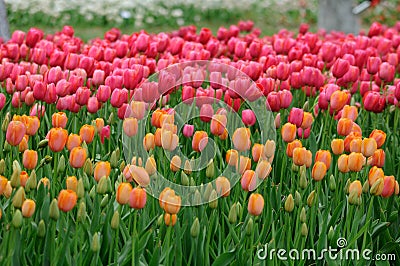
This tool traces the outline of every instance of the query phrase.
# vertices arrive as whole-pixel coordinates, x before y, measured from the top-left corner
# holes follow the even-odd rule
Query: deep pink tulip
[[[186,124],[183,127],[183,135],[188,138],[192,137],[194,132],[194,125]]]
[[[96,96],[99,102],[104,103],[102,102],[107,102],[111,95],[111,88],[109,86],[105,85],[100,85],[98,89],[97,90]]]
[[[272,92],[268,94],[267,99],[267,103],[265,104],[268,104],[269,108],[266,108],[274,112],[278,112],[280,109],[280,98],[278,93],[276,92]]]
[[[285,109],[289,107],[292,101],[293,95],[292,97],[292,93],[288,90],[278,91],[280,102],[280,107],[281,109]]]
[[[201,106],[200,111],[200,120],[204,122],[210,122],[214,113],[214,111],[211,105],[212,104],[205,104]]]
[[[256,117],[253,111],[249,109],[246,109],[242,111],[242,121],[246,126],[250,126],[254,125],[256,121]]]
[[[87,108],[88,112],[91,113],[96,113],[99,109],[99,104],[100,106],[98,99],[95,97],[91,97],[88,99]]]
[[[298,108],[294,107],[290,110],[290,111],[288,119],[288,123],[289,122],[296,125],[298,128],[302,126],[301,125],[303,120],[303,113],[304,113],[303,109]]]
[[[394,80],[395,72],[395,67],[391,65],[387,62],[384,62],[380,65],[379,70],[379,78],[387,82],[391,82]]]
[[[332,73],[335,78],[340,78],[344,76],[348,71],[350,67],[350,65],[349,61],[339,58],[338,58],[332,67]]]

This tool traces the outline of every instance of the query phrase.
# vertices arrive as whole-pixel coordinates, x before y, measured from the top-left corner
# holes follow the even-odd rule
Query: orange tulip
[[[362,168],[365,164],[365,158],[361,153],[351,152],[348,158],[348,166],[351,171],[357,172],[361,171]]]
[[[67,149],[70,151],[74,148],[80,146],[82,142],[82,139],[80,135],[71,133],[68,137],[66,145]]]
[[[302,146],[302,144],[300,140],[295,140],[287,144],[286,153],[288,157],[292,158],[293,156],[294,149],[299,148],[303,147]]]
[[[50,189],[50,180],[46,177],[44,177],[40,179],[38,183],[38,188],[41,184],[48,189]]]
[[[272,171],[272,167],[270,163],[266,160],[260,160],[257,165],[255,170],[255,174],[258,178],[263,179],[265,179],[270,173]]]
[[[81,168],[84,164],[87,158],[87,154],[86,149],[85,149],[81,147],[75,147],[71,150],[69,160],[70,165],[74,168]]]
[[[350,144],[353,139],[357,138],[361,138],[361,134],[355,132],[351,132],[350,134],[345,137],[344,142],[344,148],[346,152],[350,152]]]
[[[66,144],[68,136],[68,134],[67,130],[60,128],[51,128],[48,135],[48,145],[51,151],[52,150],[54,152],[59,152],[63,150]]]
[[[67,212],[73,209],[75,206],[77,202],[77,196],[76,192],[73,191],[68,189],[65,189],[61,190],[58,196],[58,208],[63,211],[66,212]]]
[[[108,177],[110,175],[111,171],[111,166],[109,162],[99,161],[95,166],[94,173],[94,177],[97,182],[99,182],[100,178],[104,176]]]
[[[281,133],[283,141],[287,142],[291,142],[295,140],[296,136],[297,129],[295,124],[287,123],[282,126]]]
[[[384,179],[383,185],[383,189],[381,193],[381,196],[385,198],[392,196],[395,190],[396,182],[396,181],[393,175],[391,176],[385,176]]]
[[[240,173],[238,174],[242,174],[247,170],[251,169],[251,159],[247,157],[243,156],[240,156],[239,159],[237,166],[236,164],[236,170]]]
[[[37,164],[38,158],[38,156],[37,151],[33,150],[25,150],[23,154],[23,165],[26,169],[31,170],[35,168]]]
[[[179,143],[179,138],[177,135],[170,131],[165,129],[162,129],[161,132],[161,141],[163,149],[170,151],[174,151]]]
[[[63,112],[59,112],[57,113],[53,113],[52,118],[52,126],[56,128],[58,127],[63,128],[65,128],[67,124],[68,119],[66,114]]]
[[[7,186],[8,180],[8,179],[3,176],[0,175],[0,195],[3,194],[3,193],[5,190]]]
[[[331,147],[332,151],[335,155],[339,155],[343,153],[344,151],[344,140],[340,139],[333,139],[331,142]]]
[[[306,152],[305,156],[306,162],[305,164],[308,169],[311,165],[312,163],[312,152],[310,150],[306,150]]]
[[[139,120],[143,119],[145,115],[146,110],[146,106],[145,102],[139,101],[132,101],[130,105],[133,117]]]
[[[272,158],[274,156],[276,147],[276,144],[274,140],[267,140],[264,146],[264,153],[267,158]]]
[[[243,190],[248,191],[252,191],[256,189],[257,185],[257,176],[256,176],[254,171],[252,170],[246,170],[243,174],[241,180],[241,185]]]
[[[155,132],[154,137],[155,146],[160,147],[162,146],[161,135],[162,130],[161,128],[157,128]]]
[[[150,178],[148,173],[147,172],[143,167],[134,165],[131,165],[129,169],[131,172],[133,179],[136,183],[142,187],[144,187],[148,186],[150,182]]]
[[[379,148],[385,143],[386,137],[386,133],[381,130],[378,130],[376,129],[372,131],[369,137],[375,139],[375,140],[377,144],[377,148]]]
[[[368,180],[370,187],[379,179],[384,178],[384,171],[382,169],[375,166],[369,170],[368,179]]]
[[[178,155],[174,155],[176,156],[173,156],[170,163],[170,167],[171,171],[176,172],[180,169],[181,169],[181,163],[182,165],[181,159]]]
[[[161,115],[160,120],[160,126],[161,128],[165,125],[163,124],[174,124],[174,115],[170,114],[166,114],[168,113]]]
[[[311,113],[307,112],[303,112],[303,118],[301,126],[302,129],[306,129],[310,127],[311,127],[312,123],[313,123],[314,119]]]
[[[181,197],[177,195],[176,195],[174,190],[167,188],[170,190],[165,190],[164,188],[164,191],[160,193],[160,204],[161,206],[165,211],[166,212],[170,214],[176,214],[179,212],[181,205]]]
[[[260,215],[261,214],[264,207],[264,200],[262,195],[257,193],[252,193],[249,198],[248,206],[248,210],[249,214],[256,216]]]
[[[104,119],[102,118],[96,118],[94,122],[96,129],[96,131],[99,135],[102,130],[105,124]]]
[[[293,157],[293,163],[298,166],[301,166],[306,164],[307,160],[307,152],[306,148],[302,147],[298,147],[293,150],[293,154],[292,159]]]
[[[144,138],[143,141],[143,145],[146,150],[147,151],[148,151],[155,148],[155,144],[154,135],[151,133],[147,133]]]
[[[132,117],[127,117],[129,118],[125,118],[123,122],[123,129],[124,133],[129,137],[132,137],[136,135],[138,131],[138,123],[137,119]]]
[[[210,125],[210,130],[212,134],[218,136],[223,134],[224,133],[227,122],[227,118],[226,115],[216,114],[212,116],[212,117]]]
[[[230,184],[229,180],[225,177],[223,176],[219,176],[216,180],[215,182],[217,194],[223,197],[225,197],[229,196],[230,192]]]
[[[321,161],[316,161],[312,169],[312,178],[316,181],[321,181],[324,177],[325,176],[327,171],[327,167],[325,163]]]
[[[26,135],[33,136],[36,134],[40,126],[40,121],[38,117],[36,116],[25,116],[24,114],[23,119],[23,121],[21,121],[25,124],[26,130]]]
[[[147,195],[145,190],[139,187],[137,187],[132,189],[129,195],[129,205],[131,208],[138,209],[143,209],[145,206],[147,199]]]
[[[26,183],[29,178],[29,176],[27,172],[25,171],[21,171],[20,176],[20,185],[23,187],[25,187]]]
[[[122,182],[124,183],[120,183],[117,189],[116,194],[116,200],[119,204],[123,205],[128,203],[132,189],[132,185],[130,183]]]
[[[338,158],[338,162],[337,165],[340,172],[345,173],[349,172],[350,170],[348,164],[348,160],[349,156],[347,154],[343,154]]]
[[[362,143],[362,139],[360,138],[354,138],[350,143],[350,152],[354,152],[361,153]]]
[[[361,151],[361,152],[365,157],[369,157],[373,155],[377,149],[377,143],[375,139],[373,138],[364,138],[362,142]]]
[[[330,98],[330,101],[331,107],[334,111],[338,111],[342,109],[346,104],[348,100],[348,94],[344,91],[338,90],[334,92],[333,92]]]
[[[82,141],[84,141],[88,144],[92,142],[94,138],[95,130],[94,126],[85,124],[80,129],[79,135],[81,136]]]
[[[372,166],[383,167],[385,163],[385,153],[383,149],[377,149],[372,156],[368,158],[368,164]]]
[[[152,157],[148,157],[148,158],[145,165],[145,169],[146,171],[150,176],[156,173],[157,169],[157,165],[155,160],[154,157],[155,156],[150,156]]]
[[[349,186],[349,194],[353,193],[357,193],[358,196],[360,196],[362,192],[362,186],[360,181],[358,180],[356,180],[352,182],[351,183]]]
[[[208,141],[208,137],[207,132],[203,131],[196,131],[194,134],[192,142],[192,148],[194,151],[201,152],[207,145]]]
[[[227,151],[226,156],[226,161],[228,164],[228,165],[232,166],[236,166],[238,162],[239,154],[238,156],[238,151],[235,150],[235,149],[231,149]]]
[[[318,150],[315,156],[315,161],[320,161],[325,163],[327,169],[331,168],[330,167],[331,161],[331,155],[329,151],[327,150]]]
[[[173,226],[175,225],[177,220],[177,216],[176,214],[172,214],[172,215],[168,213],[165,213],[164,216],[164,221],[167,226]]]
[[[177,134],[177,125],[168,123],[164,123],[161,128],[161,129],[170,131],[175,134]]]
[[[28,145],[29,137],[28,135],[25,135],[21,142],[19,143],[18,148],[19,152],[23,152],[28,149]]]
[[[249,150],[251,145],[250,136],[250,132],[249,128],[242,127],[236,129],[232,137],[232,139],[235,149],[239,151],[245,151]]]
[[[166,112],[165,110],[161,110],[157,109],[159,110],[154,111],[152,115],[151,122],[152,125],[158,128],[162,127],[161,126],[161,122],[160,121],[161,119],[162,118],[160,117],[167,113]]]
[[[131,160],[131,164],[137,166],[142,166],[142,158],[140,157],[133,156]]]
[[[342,113],[341,118],[347,118],[353,120],[351,121],[355,121],[357,118],[358,114],[358,110],[356,106],[353,106],[345,105],[342,110]]]
[[[11,121],[8,125],[6,133],[6,139],[8,143],[12,146],[17,146],[21,142],[24,137],[26,132],[26,129],[25,124],[19,121]]]
[[[224,140],[226,140],[227,139],[229,134],[228,133],[227,129],[225,128],[224,132],[222,133],[224,134],[219,135],[219,139]]]
[[[259,161],[263,154],[264,146],[263,144],[255,143],[252,148],[252,154],[253,160],[254,162],[258,162]]]
[[[337,125],[337,131],[340,136],[345,136],[349,135],[353,128],[353,123],[354,123],[351,119],[347,118],[340,118]]]
[[[362,135],[362,131],[361,128],[357,123],[353,122],[353,124],[351,132],[354,132],[360,134],[358,135]]]
[[[9,197],[10,199],[13,189],[11,185],[11,181],[8,181],[4,189],[2,194],[8,199]]]
[[[75,177],[77,176],[68,176],[66,179],[66,188],[73,191],[77,192],[78,182],[77,178]]]
[[[36,205],[34,201],[30,199],[27,199],[23,202],[22,207],[22,215],[27,218],[29,218],[33,215],[35,211]]]

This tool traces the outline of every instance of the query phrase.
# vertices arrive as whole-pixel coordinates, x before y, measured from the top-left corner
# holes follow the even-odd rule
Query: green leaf
[[[236,253],[236,250],[232,250],[232,251],[224,253],[217,257],[217,258],[212,265],[215,266],[225,266],[229,265],[234,261]]]

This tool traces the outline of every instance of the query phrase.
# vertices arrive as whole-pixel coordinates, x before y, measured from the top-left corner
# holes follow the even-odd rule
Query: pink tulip
[[[194,132],[194,125],[185,124],[183,127],[183,135],[188,138],[192,137]]]
[[[243,123],[247,126],[251,126],[255,124],[256,120],[256,117],[253,111],[249,109],[246,109],[242,111],[242,119]]]

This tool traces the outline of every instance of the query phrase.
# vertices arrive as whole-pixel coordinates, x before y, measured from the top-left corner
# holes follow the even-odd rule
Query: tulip
[[[176,214],[172,214],[172,215],[168,213],[165,213],[164,216],[164,221],[167,226],[173,226],[175,225],[177,220],[177,216]]]
[[[263,180],[264,179],[269,175],[272,170],[272,167],[270,163],[266,160],[263,160],[259,161],[256,167],[255,172],[255,176]]]
[[[212,117],[210,125],[210,130],[212,134],[218,136],[223,134],[225,130],[227,122],[227,118],[226,115],[214,114]]]
[[[386,133],[381,130],[375,129],[374,129],[369,136],[369,138],[374,138],[377,144],[377,148],[381,148],[381,146],[385,143],[386,137]]]
[[[40,121],[38,117],[36,116],[27,116],[23,115],[21,118],[21,122],[23,122],[26,128],[26,135],[32,136],[36,134],[40,126]]]
[[[350,143],[355,139],[359,139],[361,138],[361,134],[356,132],[351,132],[350,134],[345,137],[344,142],[344,148],[346,152],[350,152]]]
[[[354,123],[351,119],[347,118],[342,118],[338,120],[337,131],[340,136],[345,136],[349,135],[353,128],[353,123]]]
[[[273,157],[275,153],[276,145],[274,140],[267,140],[264,146],[264,153],[267,158],[271,158]]]
[[[75,192],[71,190],[67,189],[62,189],[64,190],[61,190],[58,196],[58,208],[63,211],[66,212],[67,212],[73,209],[75,206],[77,202],[77,196]]]
[[[19,174],[20,184],[23,187],[25,187],[28,179],[29,179],[29,176],[27,172],[25,171],[21,171],[20,176]]]
[[[239,151],[244,151],[249,150],[251,145],[250,136],[250,130],[247,128],[241,127],[243,128],[237,128],[234,133],[232,137],[232,139],[235,149],[237,149]]]
[[[23,165],[26,169],[31,170],[35,168],[37,164],[38,158],[38,156],[37,151],[33,150],[25,150],[23,154]]]
[[[178,155],[174,155],[176,156],[173,156],[170,163],[170,167],[171,171],[176,172],[180,169],[181,169],[181,159]]]
[[[394,80],[395,72],[395,67],[391,65],[387,62],[383,62],[379,67],[379,73],[378,71],[379,77],[379,78],[387,82],[391,82]]]
[[[156,162],[154,158],[154,156],[152,156],[148,158],[145,165],[145,169],[146,171],[150,176],[156,173],[157,171],[157,166]]]
[[[228,165],[232,166],[236,166],[238,162],[239,157],[238,152],[237,150],[231,149],[226,152],[226,161],[228,164]]]
[[[7,178],[4,178],[6,177],[0,175],[0,195],[3,194],[3,193],[6,189],[8,182]]]
[[[136,187],[131,190],[129,194],[129,205],[131,208],[138,209],[143,209],[146,203],[147,197],[146,191],[143,189],[139,187]]]
[[[311,113],[307,112],[303,112],[303,117],[302,121],[301,126],[302,129],[306,129],[310,128],[314,120],[314,119]]]
[[[79,147],[74,147],[70,152],[70,156],[69,161],[70,165],[74,168],[81,168],[84,164],[87,158],[87,154],[86,149],[83,148],[78,146]]]
[[[335,61],[335,62],[333,66],[332,67],[332,73],[335,78],[340,78],[344,76],[348,71],[350,67],[350,65],[349,61],[339,58]]]
[[[78,181],[76,177],[77,176],[68,176],[66,180],[66,188],[73,191],[77,192],[78,188]]]
[[[23,152],[28,149],[28,144],[29,136],[27,135],[25,135],[21,142],[19,144],[18,148],[19,152]]]
[[[208,122],[210,122],[213,116],[214,111],[211,104],[203,104],[200,109],[200,120],[207,123]]]
[[[357,172],[361,171],[362,168],[365,164],[365,158],[361,153],[351,152],[348,158],[348,166],[351,171]]]
[[[296,125],[289,123],[287,123],[282,126],[281,133],[283,141],[287,142],[291,142],[295,140],[296,136]]]
[[[396,181],[393,175],[391,176],[385,176],[384,179],[383,185],[383,189],[381,193],[381,196],[385,198],[392,196],[395,191]]]
[[[358,180],[356,180],[352,182],[349,187],[349,194],[352,194],[353,193],[359,197],[361,194],[362,190],[362,186],[360,181]]]
[[[179,138],[177,135],[170,131],[165,129],[162,129],[161,132],[161,142],[163,149],[170,151],[171,151],[175,150],[179,142]]]
[[[303,109],[298,108],[294,107],[290,110],[290,111],[288,119],[288,123],[289,122],[293,124],[297,126],[295,127],[301,127],[303,119],[304,112]]]
[[[125,118],[123,122],[123,128],[124,132],[128,137],[132,137],[136,135],[138,131],[138,124],[137,119],[132,117],[127,117],[129,118]]]
[[[60,128],[51,128],[48,135],[48,145],[51,151],[55,152],[59,152],[63,150],[66,144],[68,136],[68,134],[67,130]]]
[[[99,182],[100,178],[104,176],[108,177],[110,175],[111,171],[111,166],[109,162],[108,162],[101,161],[97,163],[94,169],[94,177],[97,182]]]
[[[297,147],[295,148],[294,148],[292,156],[293,156],[293,163],[298,166],[301,166],[306,164],[307,162],[307,150],[303,147]]]
[[[379,65],[380,66],[382,62],[380,58],[381,57],[372,57],[372,56],[367,59],[367,70],[369,74],[373,75],[377,73],[378,73],[379,69]]]
[[[340,172],[345,173],[349,172],[350,170],[348,165],[348,161],[349,157],[347,154],[343,154],[338,158],[338,162],[337,165]]]
[[[368,177],[368,182],[370,187],[372,187],[376,181],[380,180],[378,179],[383,179],[384,177],[385,176],[383,171],[382,168],[379,168],[375,166],[374,166],[369,170]]]
[[[257,143],[255,143],[252,148],[252,154],[253,160],[254,162],[258,162],[261,157],[263,157],[264,145]]]
[[[243,174],[241,180],[241,185],[243,190],[248,191],[252,191],[256,189],[257,185],[257,176],[256,176],[254,171],[252,170],[245,170]]]
[[[344,141],[341,139],[333,139],[331,142],[331,147],[332,151],[335,155],[339,155],[343,153],[344,149]]]
[[[183,127],[183,135],[187,138],[189,138],[193,136],[194,130],[194,125],[185,124]]]
[[[364,138],[362,141],[361,148],[361,152],[365,157],[369,157],[373,155],[377,149],[377,143],[375,139],[373,138]]]
[[[66,145],[67,148],[70,152],[73,148],[81,146],[82,141],[81,136],[76,134],[71,133],[68,137]]]
[[[21,211],[22,209],[22,215],[27,218],[31,218],[35,211],[36,205],[34,201],[30,199],[26,199],[23,203],[22,206]]]
[[[331,96],[330,97],[330,101],[332,110],[337,111],[341,110],[346,104],[348,100],[348,95],[347,93],[343,91],[338,90],[334,92],[333,92]]]
[[[368,157],[368,164],[372,166],[383,167],[385,163],[385,153],[383,149],[377,149],[374,153],[369,159]]]
[[[224,176],[220,176],[215,180],[216,190],[219,196],[225,197],[229,196],[230,192],[230,184],[229,180],[225,177]]]
[[[9,144],[13,146],[17,146],[22,140],[23,139],[26,132],[26,128],[24,124],[22,122],[18,121],[12,121],[8,124],[6,134],[6,139]]]
[[[361,152],[362,144],[362,139],[360,138],[353,138],[355,139],[351,140],[350,145],[350,152],[355,152],[359,153]]]
[[[312,169],[312,178],[316,181],[321,181],[324,177],[326,174],[327,170],[327,166],[324,162],[320,161],[316,161]]]
[[[247,126],[251,126],[255,124],[256,120],[256,117],[253,111],[249,109],[246,109],[242,111],[242,119],[243,123]]]
[[[200,152],[207,146],[208,140],[208,136],[206,132],[204,131],[196,131],[193,137],[192,144],[192,149],[195,151]]]
[[[256,216],[259,216],[261,213],[264,207],[264,199],[262,195],[257,193],[252,193],[249,198],[248,206],[248,210],[249,214]]]
[[[175,194],[176,193],[172,190],[170,189],[165,192],[164,193],[165,189],[160,195],[160,199],[159,197],[161,207],[168,213],[171,214],[176,214],[179,212],[181,205],[181,197]]]
[[[240,173],[238,174],[242,174],[247,170],[251,169],[251,159],[247,157],[243,156],[240,156],[237,164],[236,165],[236,170]]]
[[[144,149],[145,147],[146,151],[148,151],[155,148],[155,144],[154,135],[151,133],[147,133],[144,138],[143,141]]]
[[[302,144],[300,140],[295,140],[289,143],[288,144],[286,149],[286,153],[288,157],[292,158],[293,156],[293,152],[295,148],[301,148],[302,146]]]
[[[341,118],[347,118],[353,121],[355,121],[358,115],[358,111],[356,106],[353,106],[345,105],[342,110],[342,113]]]
[[[143,102],[136,101],[132,101],[130,104],[132,113],[132,116],[137,119],[140,120],[144,118],[146,111],[146,104]],[[162,123],[159,125],[162,126]]]
[[[57,112],[59,113],[54,113],[52,116],[52,126],[55,127],[65,128],[67,124],[68,119],[65,113],[63,112]]]
[[[94,126],[85,124],[80,129],[79,134],[82,140],[83,141],[84,141],[88,144],[89,144],[93,141],[95,132],[95,128]]]

